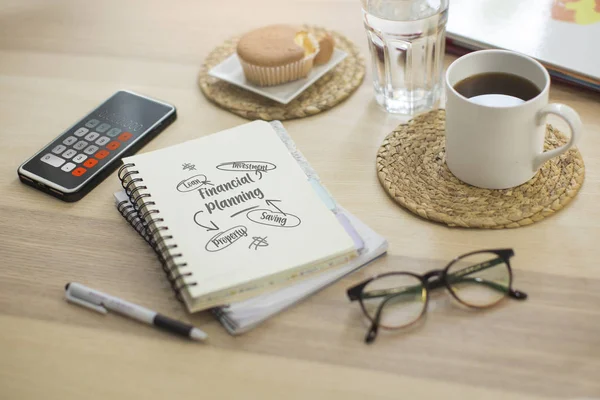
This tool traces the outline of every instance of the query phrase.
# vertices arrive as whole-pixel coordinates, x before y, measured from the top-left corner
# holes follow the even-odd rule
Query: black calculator
[[[118,167],[121,158],[134,153],[176,119],[176,108],[172,105],[125,90],[116,93],[94,110],[17,168],[20,181],[65,201],[78,201]]]

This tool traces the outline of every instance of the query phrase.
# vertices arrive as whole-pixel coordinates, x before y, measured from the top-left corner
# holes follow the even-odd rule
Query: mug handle
[[[570,127],[571,133],[570,139],[567,144],[555,149],[547,151],[537,155],[534,159],[534,170],[538,169],[548,160],[562,154],[574,145],[580,138],[582,134],[582,122],[577,112],[569,106],[562,104],[555,103],[551,104],[548,104],[538,111],[537,116],[538,125],[543,123],[545,115],[554,114],[564,119]]]

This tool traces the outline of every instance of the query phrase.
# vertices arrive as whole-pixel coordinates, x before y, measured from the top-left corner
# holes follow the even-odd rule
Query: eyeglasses
[[[348,289],[347,293],[350,301],[359,301],[362,310],[372,324],[365,338],[365,343],[371,343],[375,340],[379,327],[386,329],[399,329],[414,324],[426,313],[430,291],[446,287],[455,300],[468,307],[481,309],[494,306],[506,297],[524,301],[528,296],[523,292],[512,289],[512,273],[509,260],[514,254],[513,249],[501,249],[499,250],[485,250],[468,253],[458,257],[449,263],[444,269],[430,271],[422,275],[406,272],[395,272],[378,275]]]

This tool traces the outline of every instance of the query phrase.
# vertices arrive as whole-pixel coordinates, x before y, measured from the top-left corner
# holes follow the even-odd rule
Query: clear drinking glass
[[[448,0],[361,0],[364,25],[366,30],[371,56],[375,97],[378,103],[389,112],[410,115],[434,108],[439,102],[443,87],[442,80]]]

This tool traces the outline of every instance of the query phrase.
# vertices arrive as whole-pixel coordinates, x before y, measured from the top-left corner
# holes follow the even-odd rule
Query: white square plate
[[[336,48],[331,58],[327,64],[316,66],[313,67],[306,78],[279,85],[266,87],[261,87],[248,82],[245,77],[240,63],[237,54],[235,53],[209,71],[209,75],[225,81],[283,104],[286,104],[302,93],[308,87],[343,60],[348,54]]]

